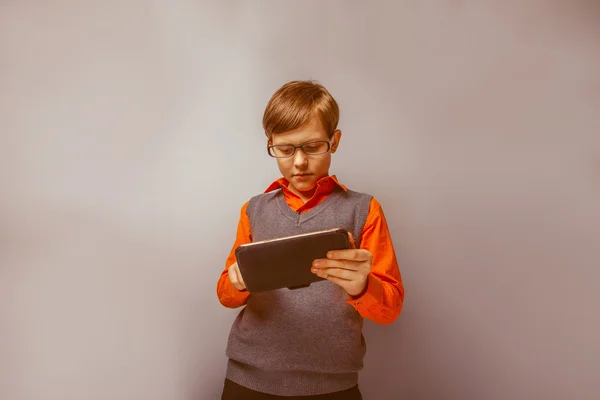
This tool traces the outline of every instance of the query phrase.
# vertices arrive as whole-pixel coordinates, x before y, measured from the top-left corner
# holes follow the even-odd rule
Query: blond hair
[[[292,81],[285,84],[273,94],[265,110],[262,123],[266,136],[270,139],[272,135],[295,129],[307,123],[315,116],[319,118],[323,127],[331,138],[339,123],[339,108],[335,100],[325,87],[313,81]]]

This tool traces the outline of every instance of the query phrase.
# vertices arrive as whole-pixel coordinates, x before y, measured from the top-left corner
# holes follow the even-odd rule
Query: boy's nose
[[[299,167],[301,167],[306,166],[308,159],[307,155],[299,148],[296,152],[294,156],[294,166],[298,168]]]

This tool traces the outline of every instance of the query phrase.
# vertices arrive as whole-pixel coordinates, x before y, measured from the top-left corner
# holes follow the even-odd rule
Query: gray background
[[[360,382],[365,399],[600,399],[600,328],[598,284],[600,260],[600,9],[598,1],[426,1],[382,2],[334,1],[227,1],[207,3],[177,0],[124,2],[29,1],[3,0],[0,4],[0,396],[3,400],[138,399],[216,399],[220,395],[226,359],[223,354],[230,325],[237,312],[221,307],[214,288],[234,239],[240,205],[279,176],[274,162],[265,153],[260,121],[269,96],[287,80],[313,78],[327,86],[341,105],[343,139],[332,170],[348,187],[375,195],[384,207],[399,257],[406,290],[404,312],[392,326],[365,325],[368,352]]]

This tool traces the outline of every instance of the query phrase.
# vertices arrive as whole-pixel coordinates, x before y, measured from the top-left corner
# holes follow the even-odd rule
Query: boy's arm
[[[376,199],[372,197],[368,217],[363,229],[360,248],[370,251],[372,258],[372,266],[368,278],[368,282],[364,293],[360,296],[351,298],[347,302],[353,306],[362,316],[380,324],[388,324],[396,320],[402,309],[404,297],[404,289],[395,253],[384,214],[380,204]]]
[[[239,245],[252,242],[252,239],[249,220],[246,211],[248,205],[247,201],[242,207],[239,220],[235,242],[225,263],[225,268],[221,274],[217,284],[217,295],[221,304],[229,308],[236,308],[244,305],[250,293],[247,290],[241,291],[234,287],[229,279],[228,268],[236,262],[235,250]]]

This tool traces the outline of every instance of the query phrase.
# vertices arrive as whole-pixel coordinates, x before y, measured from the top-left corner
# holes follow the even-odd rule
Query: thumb
[[[351,232],[348,232],[350,243],[352,249],[356,249],[356,247],[355,242],[353,236]]]

